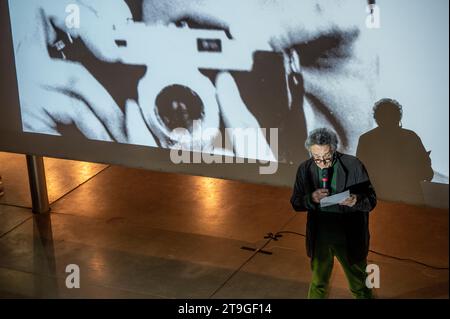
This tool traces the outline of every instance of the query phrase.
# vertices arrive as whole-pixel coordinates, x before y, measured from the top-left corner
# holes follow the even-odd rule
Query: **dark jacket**
[[[357,202],[354,207],[342,206],[338,206],[338,210],[342,213],[344,231],[347,245],[347,254],[348,261],[352,264],[356,263],[365,259],[368,255],[370,234],[369,233],[369,212],[375,208],[377,201],[375,191],[371,183],[367,172],[363,164],[355,157],[337,152],[336,159],[339,163],[337,174],[336,192],[339,193],[348,190],[353,194],[357,194]],[[316,189],[320,188],[316,165],[311,158],[301,164],[298,169],[291,199],[291,203],[295,211],[307,211],[306,246],[308,256],[312,258],[314,255],[314,247],[317,236],[318,219],[317,215],[322,212],[318,211],[319,205],[312,201],[311,195]]]

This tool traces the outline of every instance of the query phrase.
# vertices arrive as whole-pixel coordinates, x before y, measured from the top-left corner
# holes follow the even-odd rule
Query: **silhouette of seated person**
[[[373,114],[378,127],[364,134],[360,137],[357,149],[357,156],[365,164],[378,195],[382,199],[394,201],[402,201],[417,204],[423,204],[424,202],[420,181],[430,181],[433,177],[433,172],[429,155],[431,152],[426,151],[419,136],[413,131],[402,128],[402,106],[394,99],[382,99],[376,103],[373,109]]]

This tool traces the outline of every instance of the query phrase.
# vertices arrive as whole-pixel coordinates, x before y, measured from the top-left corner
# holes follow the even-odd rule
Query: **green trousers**
[[[323,241],[319,238],[315,247],[314,257],[311,262],[312,270],[312,278],[308,294],[308,299],[318,299],[327,298],[328,294],[329,280],[331,276],[334,263],[334,258],[335,256],[342,266],[348,281],[352,295],[357,299],[372,299],[372,290],[367,287],[365,283],[367,275],[366,270],[367,261],[365,260],[356,264],[350,265],[346,257],[346,247],[345,242],[330,243],[329,241]]]

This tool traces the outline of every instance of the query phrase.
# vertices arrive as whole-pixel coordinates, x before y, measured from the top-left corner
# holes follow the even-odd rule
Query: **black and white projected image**
[[[89,139],[166,148],[179,148],[258,159],[276,160],[286,163],[297,163],[307,157],[303,144],[308,131],[321,126],[331,127],[339,134],[341,151],[355,154],[359,136],[375,126],[370,110],[374,103],[377,75],[376,52],[367,49],[367,30],[364,23],[366,1],[262,0],[237,1],[233,0],[127,0],[34,0],[30,1],[10,0],[9,4],[13,35],[23,128],[25,132],[60,135],[71,141],[78,137]],[[231,147],[224,142],[226,135],[225,129],[256,129],[246,139],[231,138]],[[270,128],[278,128],[277,138],[269,138]]]

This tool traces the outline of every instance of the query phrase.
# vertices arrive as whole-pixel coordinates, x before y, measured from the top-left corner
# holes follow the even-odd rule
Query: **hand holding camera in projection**
[[[187,27],[165,26],[160,25],[148,26],[142,23],[132,23],[117,29],[116,43],[120,48],[122,61],[126,64],[141,65],[147,66],[147,72],[138,85],[139,105],[147,125],[156,136],[163,147],[181,146],[182,149],[195,150],[201,150],[208,149],[216,138],[219,131],[220,121],[220,108],[217,97],[217,91],[212,79],[208,78],[202,71],[224,71],[251,72],[253,68],[255,48],[249,48],[243,43],[228,37],[225,31],[219,30],[191,29]],[[188,136],[182,136],[177,128],[183,128],[189,132]],[[271,51],[268,44],[262,44],[260,50]],[[193,125],[194,121],[201,125]],[[203,132],[196,131],[202,128]]]

